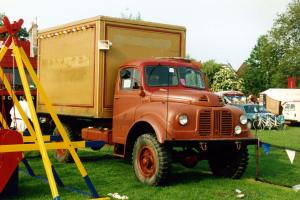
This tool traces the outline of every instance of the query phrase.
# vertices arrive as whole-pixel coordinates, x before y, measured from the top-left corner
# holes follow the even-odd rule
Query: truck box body
[[[77,116],[97,118],[112,118],[112,110],[115,80],[119,66],[125,62],[137,59],[159,57],[181,57],[185,56],[185,27],[162,24],[133,20],[127,20],[100,16],[40,31],[38,39],[39,44],[38,51],[39,55],[38,64],[38,73],[41,83],[46,91],[47,95],[54,106],[57,113],[62,115]],[[41,113],[47,112],[45,106],[44,101],[38,96],[37,111]]]

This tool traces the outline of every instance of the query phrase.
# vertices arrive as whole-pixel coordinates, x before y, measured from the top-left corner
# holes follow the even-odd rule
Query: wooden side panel
[[[84,116],[95,116],[97,111],[97,106],[95,103],[95,93],[97,85],[95,82],[95,75],[96,67],[95,63],[96,27],[60,35],[39,40],[39,53],[40,57],[39,62],[39,74],[40,80],[47,93],[50,100],[56,108],[59,114],[66,114]],[[38,109],[41,113],[45,110],[43,99],[38,98]]]
[[[267,96],[266,97],[266,110],[272,113],[277,115],[281,114],[280,112],[281,102],[273,99],[271,97]]]
[[[183,47],[182,40],[184,40],[184,32],[154,27],[146,27],[135,25],[136,26],[125,25],[114,23],[105,23],[105,39],[112,42],[112,46],[110,50],[106,52],[104,65],[105,69],[105,83],[103,100],[104,104],[104,109],[108,109],[112,108],[113,102],[113,93],[115,85],[115,80],[117,75],[118,67],[128,61],[146,58],[163,57],[177,57],[184,56],[184,51],[185,47]]]

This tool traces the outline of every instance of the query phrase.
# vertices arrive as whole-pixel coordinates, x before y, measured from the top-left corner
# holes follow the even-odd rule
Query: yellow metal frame
[[[62,149],[68,149],[81,175],[84,179],[88,178],[87,173],[74,148],[80,148],[85,147],[85,141],[77,142],[71,142],[64,128],[50,102],[46,95],[46,93],[41,84],[23,48],[18,45],[18,40],[13,36],[9,36],[3,47],[0,51],[0,61],[2,60],[8,48],[12,42],[12,49],[14,54],[21,79],[22,84],[28,104],[32,119],[33,127],[32,126],[20,105],[5,74],[0,65],[0,77],[9,94],[12,98],[14,104],[20,113],[28,129],[30,136],[27,137],[23,136],[24,142],[31,142],[31,144],[2,145],[0,147],[0,152],[33,151],[40,151],[40,152],[48,180],[53,199],[60,199],[58,192],[57,187],[52,169],[52,165],[48,155],[47,150]],[[25,72],[24,64],[38,90],[41,97],[45,102],[45,104],[62,138],[62,142],[48,143],[44,143],[51,140],[49,136],[43,136],[41,130],[29,87]],[[4,128],[9,128],[1,113],[0,114],[0,121]],[[106,198],[98,198],[101,199],[108,199]]]

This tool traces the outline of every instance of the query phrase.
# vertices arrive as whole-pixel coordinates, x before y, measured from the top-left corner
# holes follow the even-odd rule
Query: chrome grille
[[[203,111],[200,113],[200,117],[199,122],[200,120],[199,134],[202,136],[206,136],[210,134],[211,130],[211,112],[209,111]]]
[[[232,114],[228,111],[224,111],[226,110],[222,111],[222,116],[221,131],[221,135],[231,135],[233,131],[232,118]]]
[[[204,111],[200,112],[199,127],[199,134],[202,136],[206,136],[211,135],[215,136],[226,135],[231,135],[233,132],[232,115],[230,111],[222,110],[215,110],[213,111]]]

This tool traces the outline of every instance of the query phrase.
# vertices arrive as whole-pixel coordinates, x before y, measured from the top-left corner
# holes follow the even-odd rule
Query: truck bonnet
[[[161,88],[161,89],[152,93],[150,98],[151,102],[165,101],[172,102],[188,104],[202,106],[219,107],[224,106],[224,104],[221,98],[216,95],[212,93],[207,91],[203,91],[188,89],[185,90],[181,89],[169,89],[169,91],[166,89]]]

